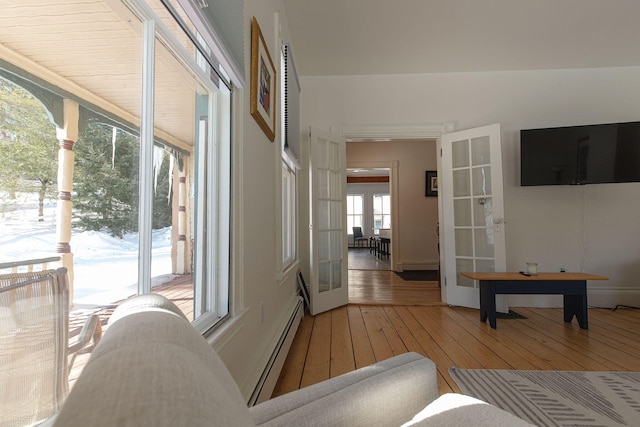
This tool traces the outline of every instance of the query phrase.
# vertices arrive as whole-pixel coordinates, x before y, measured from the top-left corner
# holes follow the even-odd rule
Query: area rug
[[[468,370],[451,367],[449,373],[463,393],[492,404],[538,426],[640,426],[640,372],[591,372],[569,371]]]
[[[394,273],[404,280],[409,281],[438,281],[438,270],[407,270],[402,272],[396,272]]]

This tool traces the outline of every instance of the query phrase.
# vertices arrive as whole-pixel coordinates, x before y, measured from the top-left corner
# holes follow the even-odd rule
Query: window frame
[[[372,195],[373,221],[374,230],[374,234],[379,234],[379,230],[382,229],[391,228],[391,198],[390,194],[377,193]],[[376,213],[376,201],[377,197],[381,199],[381,213]],[[381,227],[376,227],[376,218],[381,216]],[[384,227],[386,217],[388,217],[388,221],[389,227]],[[389,209],[388,214],[385,210],[385,205],[388,205]],[[385,204],[385,198],[388,199],[388,203]]]
[[[297,208],[298,192],[297,188],[298,182],[297,171],[297,167],[291,159],[289,155],[285,150],[286,142],[286,137],[285,132],[280,131],[280,148],[279,159],[281,170],[278,188],[280,192],[280,241],[281,249],[279,252],[280,275],[283,276],[286,272],[294,269],[298,262],[298,251]],[[284,106],[286,102],[286,98],[284,89],[287,63],[285,59],[284,48],[284,44],[281,44],[280,55],[280,85],[281,89],[279,93],[280,105]],[[286,116],[288,108],[280,108],[280,129],[285,129]]]
[[[154,88],[153,67],[155,43],[159,41],[194,79],[207,90],[208,96],[207,124],[203,124],[194,116],[195,121],[206,136],[194,142],[195,169],[194,184],[194,230],[209,230],[206,234],[194,233],[194,252],[193,269],[194,291],[194,319],[191,324],[200,332],[206,334],[229,315],[231,302],[230,259],[231,239],[230,235],[231,199],[231,128],[232,122],[231,91],[219,80],[215,83],[206,68],[209,64],[201,59],[197,45],[195,57],[189,53],[143,0],[125,0],[126,4],[139,18],[145,29],[142,54],[143,60],[143,94],[141,118],[141,130],[140,191],[149,191],[142,184],[143,175],[148,187],[153,173],[153,159],[142,159],[149,156],[149,140],[153,145],[154,119],[153,92]],[[141,265],[139,290],[146,294],[150,291],[151,231],[151,217],[153,213],[148,198],[140,197],[140,254]],[[197,195],[203,192],[207,195],[203,204]],[[207,236],[203,242],[197,239],[202,235]]]

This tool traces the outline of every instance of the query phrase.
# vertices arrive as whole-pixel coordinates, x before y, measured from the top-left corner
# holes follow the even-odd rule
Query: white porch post
[[[184,166],[182,168],[178,168],[179,181],[178,186],[178,199],[179,203],[178,210],[178,226],[177,257],[176,274],[185,274],[190,272],[188,252],[187,229],[187,210],[188,190],[186,180],[187,179]]]
[[[62,266],[67,267],[69,279],[69,293],[70,303],[73,302],[74,277],[73,262],[73,256],[70,245],[71,236],[72,204],[71,196],[73,183],[74,157],[73,147],[78,138],[79,104],[71,99],[63,99],[64,111],[64,123],[62,128],[57,128],[56,134],[59,141],[58,166],[58,180],[57,225],[56,229],[57,239],[56,252],[60,254],[62,259]]]

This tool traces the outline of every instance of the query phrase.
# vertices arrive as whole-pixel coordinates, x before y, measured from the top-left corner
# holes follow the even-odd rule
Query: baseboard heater
[[[276,345],[274,350],[256,387],[249,400],[248,405],[252,406],[256,404],[270,399],[296,333],[304,314],[304,307],[302,298],[299,298],[295,306],[284,330]]]

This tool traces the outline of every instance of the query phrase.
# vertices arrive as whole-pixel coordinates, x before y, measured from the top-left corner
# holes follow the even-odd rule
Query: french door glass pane
[[[457,286],[460,286],[472,288],[474,287],[474,281],[462,275],[461,273],[464,272],[474,271],[474,263],[472,259],[460,258],[456,258],[456,274]]]
[[[480,259],[476,260],[476,270],[474,271],[483,272],[494,272],[495,270],[495,263],[493,259],[489,259],[485,260],[483,259]]]
[[[330,172],[324,169],[317,171],[317,185],[318,197],[321,199],[328,199],[330,195],[330,180],[329,176]]]
[[[474,230],[475,238],[475,256],[478,257],[490,258],[494,256],[493,228],[477,228]]]
[[[332,229],[342,228],[343,216],[343,205],[341,201],[331,201],[330,204],[331,209],[330,214],[331,214],[330,225]]]
[[[456,229],[455,232],[456,256],[473,256],[473,238],[471,229]]]
[[[332,289],[338,289],[342,287],[342,260],[336,260],[331,263],[332,285]]]
[[[473,195],[489,195],[492,193],[491,184],[491,170],[490,165],[486,167],[480,167],[472,169],[473,173]]]
[[[470,177],[470,173],[469,169],[462,169],[453,171],[453,197],[465,197],[470,195],[471,187]]]
[[[473,215],[474,225],[481,227],[487,227],[493,225],[492,215],[493,199],[490,197],[484,197],[480,198],[473,198]]]
[[[469,160],[469,140],[462,140],[460,141],[456,141],[452,143],[452,159],[453,169],[464,167],[468,167],[470,165]]]
[[[329,213],[330,213],[329,207],[331,202],[327,200],[320,200],[318,203],[320,209],[318,209],[318,230],[323,231],[329,229],[330,225]]]
[[[325,231],[318,233],[318,252],[319,250],[318,258],[320,262],[326,261],[330,259],[330,233]]]
[[[318,266],[319,276],[318,288],[320,293],[326,292],[331,290],[331,272],[330,268],[331,264],[327,261],[321,261]]]
[[[471,219],[471,209],[470,205],[471,201],[470,199],[458,199],[454,201],[454,226],[472,226]]]
[[[490,140],[489,136],[482,136],[484,137],[475,138],[471,139],[472,161],[472,165],[476,166],[479,165],[487,165],[491,163],[490,152]]]

